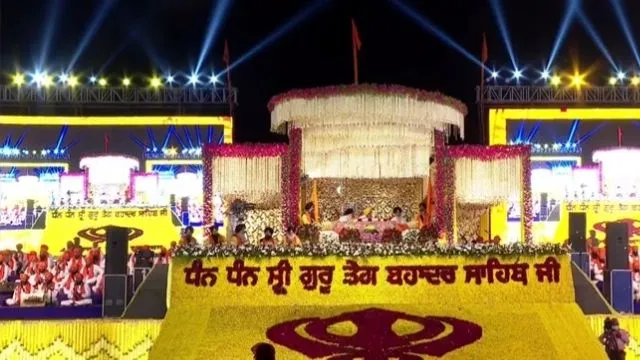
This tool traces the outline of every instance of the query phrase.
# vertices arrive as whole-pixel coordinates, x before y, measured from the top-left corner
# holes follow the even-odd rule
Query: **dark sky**
[[[350,18],[355,17],[363,44],[360,56],[360,82],[394,83],[431,90],[438,90],[464,101],[469,107],[467,139],[472,142],[478,141],[473,87],[479,82],[479,68],[399,12],[387,0],[333,0],[320,11],[237,67],[232,72],[233,83],[240,91],[240,102],[236,119],[236,141],[270,141],[278,138],[269,134],[269,115],[265,104],[272,95],[291,89],[352,82]],[[94,72],[112,58],[105,71],[108,75],[145,74],[170,66],[172,70],[187,70],[196,63],[214,0],[120,0],[109,13],[75,66],[76,71]],[[32,69],[40,55],[46,25],[51,16],[51,3],[60,2],[61,9],[52,33],[49,54],[45,62],[50,70],[66,66],[101,1],[59,0],[2,0],[1,37],[2,68],[9,72],[18,65],[24,69]],[[489,44],[489,63],[498,67],[511,64],[487,0],[404,0],[440,27],[463,47],[479,57],[482,31],[486,31]],[[232,59],[238,58],[310,2],[301,0],[234,0],[205,64],[218,70],[222,69],[223,39],[229,39]],[[508,29],[518,64],[538,69],[549,56],[564,10],[564,0],[543,0],[531,1],[503,0]],[[575,63],[592,70],[589,81],[605,84],[611,68],[580,24],[574,20],[555,63],[559,68],[568,69]],[[633,67],[635,60],[608,1],[583,0],[583,7],[615,60],[625,67]],[[623,1],[629,20],[640,17],[640,1]]]

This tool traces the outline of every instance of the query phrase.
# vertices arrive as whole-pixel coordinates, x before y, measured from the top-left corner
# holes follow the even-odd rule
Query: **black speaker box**
[[[569,240],[571,244],[572,252],[583,253],[587,251],[586,246],[586,213],[582,212],[569,212]]]
[[[106,233],[106,248],[105,269],[105,273],[111,275],[127,275],[127,262],[128,236],[129,230],[126,228],[112,226],[108,226]]]
[[[611,222],[606,224],[606,260],[607,270],[629,270],[629,264],[628,260],[629,252],[628,225],[624,223],[619,223]]]

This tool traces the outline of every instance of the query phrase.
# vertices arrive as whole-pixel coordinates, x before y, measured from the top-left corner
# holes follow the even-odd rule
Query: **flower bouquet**
[[[361,237],[359,232],[356,228],[350,227],[343,227],[338,233],[340,241],[341,242],[359,242],[361,241]]]

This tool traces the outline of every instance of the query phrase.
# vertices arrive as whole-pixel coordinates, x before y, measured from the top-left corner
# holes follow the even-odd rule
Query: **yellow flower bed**
[[[259,342],[270,342],[276,347],[278,359],[324,358],[341,355],[365,357],[368,351],[380,351],[391,357],[414,355],[424,357],[445,355],[447,359],[490,359],[494,358],[539,359],[597,359],[605,356],[574,300],[573,284],[567,255],[556,257],[561,266],[559,283],[538,282],[533,264],[543,263],[547,257],[528,257],[499,259],[502,264],[529,263],[527,286],[517,282],[487,284],[486,279],[481,284],[465,283],[464,265],[486,264],[487,259],[473,259],[462,257],[416,257],[405,256],[393,258],[374,257],[353,259],[361,266],[379,266],[377,285],[344,285],[342,268],[346,259],[334,257],[288,259],[293,269],[286,295],[276,295],[268,281],[267,267],[276,266],[281,258],[246,260],[245,266],[260,267],[257,284],[253,286],[237,286],[228,282],[226,268],[233,265],[234,259],[203,259],[203,268],[219,267],[219,272],[215,286],[193,286],[185,283],[185,270],[190,268],[192,259],[178,258],[172,266],[171,289],[171,307],[163,323],[161,332],[151,352],[150,359],[204,359],[215,354],[215,359],[234,359],[251,358],[250,347]],[[413,286],[387,284],[385,266],[407,265],[458,265],[455,284],[432,285],[423,280]],[[335,266],[330,294],[304,290],[299,278],[299,266]],[[363,343],[361,334],[367,334],[367,342]]]
[[[0,359],[14,359],[19,360],[44,359],[147,359],[149,351],[160,330],[161,321],[153,320],[54,320],[50,321],[6,321],[0,322]]]

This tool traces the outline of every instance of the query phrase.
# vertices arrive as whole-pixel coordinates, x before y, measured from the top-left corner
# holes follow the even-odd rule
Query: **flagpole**
[[[352,48],[353,58],[354,80],[354,84],[358,85],[359,81],[358,57],[358,51],[360,50],[361,44],[356,24],[354,19],[352,17],[351,21],[352,29]]]
[[[223,60],[227,68],[226,72],[227,88],[227,92],[228,94],[227,99],[229,102],[229,116],[233,118],[234,108],[234,98],[232,95],[233,90],[231,82],[230,65],[230,56],[228,44],[227,40],[225,40],[224,49]]]

